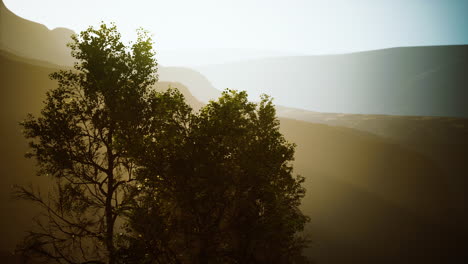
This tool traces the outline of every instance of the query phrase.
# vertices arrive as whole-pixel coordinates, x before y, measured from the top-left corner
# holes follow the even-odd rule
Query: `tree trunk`
[[[105,208],[106,232],[106,246],[108,253],[108,264],[115,264],[115,250],[113,241],[114,235],[114,219],[115,221],[112,204],[112,200],[114,193],[114,177],[113,173],[114,169],[114,157],[112,151],[112,129],[109,130],[108,137],[108,147],[107,151],[108,165],[108,182]]]
[[[112,209],[112,193],[113,195],[112,188],[113,182],[114,181],[109,178],[109,184],[108,193],[106,199],[105,213],[106,223],[106,246],[108,253],[108,264],[114,264],[115,262],[115,253],[113,240],[114,234],[114,225]]]

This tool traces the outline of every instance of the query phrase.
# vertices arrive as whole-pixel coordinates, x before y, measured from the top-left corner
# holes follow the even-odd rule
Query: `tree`
[[[91,27],[77,35],[72,36],[72,41],[69,45],[72,51],[72,56],[77,59],[73,70],[55,72],[49,76],[58,82],[58,87],[47,92],[47,99],[39,117],[29,116],[22,124],[25,135],[30,141],[31,153],[26,155],[38,161],[38,175],[53,177],[56,187],[45,197],[33,188],[18,187],[16,191],[17,197],[33,201],[45,209],[44,213],[36,219],[37,226],[25,239],[21,249],[27,255],[36,259],[53,260],[59,263],[116,263],[116,233],[119,228],[122,216],[128,210],[138,189],[133,188],[135,165],[125,146],[133,142],[139,142],[148,124],[154,125],[166,123],[161,116],[157,117],[151,115],[156,112],[170,111],[162,108],[174,106],[169,103],[154,105],[166,99],[180,98],[180,94],[174,90],[159,94],[150,88],[157,80],[157,63],[154,58],[153,43],[147,32],[139,29],[137,41],[131,45],[124,45],[115,25],[107,25],[103,23],[97,28]]]
[[[136,42],[129,46],[123,44],[115,26],[102,24],[96,29],[91,27],[71,39],[72,55],[78,60],[73,70],[55,72],[50,77],[58,82],[58,87],[49,91],[39,118],[30,115],[22,124],[32,152],[26,156],[37,159],[39,175],[52,177],[55,188],[45,197],[34,188],[17,187],[16,197],[30,200],[44,208],[44,213],[37,218],[35,229],[28,234],[20,248],[25,255],[40,260],[62,263],[301,263],[308,261],[300,254],[308,242],[299,235],[308,219],[298,208],[306,190],[300,186],[305,178],[293,175],[294,145],[287,142],[279,131],[279,124],[271,99],[265,96],[259,104],[250,103],[245,92],[225,91],[219,101],[212,101],[198,113],[194,113],[177,90],[157,92],[151,88],[157,79],[157,65],[152,48],[152,41],[146,32],[140,31]]]
[[[185,119],[185,126],[174,126],[172,133],[174,141],[168,142],[149,140],[140,146],[132,145],[137,148],[135,160],[140,169],[137,174],[139,195],[134,201],[133,207],[128,216],[127,233],[122,237],[123,244],[118,254],[124,263],[307,263],[307,259],[300,254],[308,242],[299,235],[308,219],[299,209],[300,201],[306,192],[301,185],[305,178],[299,176],[293,177],[291,164],[294,154],[294,145],[287,142],[279,131],[279,123],[271,99],[264,96],[259,104],[249,102],[245,92],[225,91],[219,101],[212,101],[197,114]],[[145,132],[149,139],[160,138],[161,130],[149,130]]]

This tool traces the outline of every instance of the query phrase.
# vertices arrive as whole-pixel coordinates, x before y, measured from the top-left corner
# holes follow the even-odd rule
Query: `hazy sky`
[[[211,60],[222,60],[222,49],[240,49],[230,55],[254,56],[258,52],[261,56],[295,54],[307,54],[311,55],[341,53],[401,46],[468,44],[468,0],[333,0],[167,0],[163,1],[123,0],[4,0],[5,6],[20,16],[44,24],[49,28],[64,27],[79,31],[102,20],[115,22],[126,39],[134,38],[134,30],[139,27],[143,27],[153,33],[157,42],[156,48],[161,54],[165,51],[199,50],[206,53],[212,49],[218,50]],[[173,64],[178,56],[171,58],[167,52],[168,64]]]

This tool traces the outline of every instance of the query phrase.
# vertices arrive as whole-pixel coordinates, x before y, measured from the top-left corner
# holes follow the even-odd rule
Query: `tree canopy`
[[[174,154],[167,155],[166,142],[152,141],[146,143],[136,160],[140,168],[137,177],[140,193],[130,213],[126,239],[128,247],[121,250],[122,257],[129,263],[302,263],[308,261],[300,254],[308,241],[298,235],[308,220],[298,208],[306,190],[300,186],[305,178],[292,175],[292,163],[294,152],[294,145],[287,142],[279,131],[279,125],[271,99],[265,95],[259,104],[249,102],[246,93],[226,90],[218,100],[211,102],[189,120],[189,124],[176,142],[169,143],[174,150]],[[154,130],[147,133],[157,139],[160,131]]]
[[[26,156],[36,159],[38,166],[38,175],[51,177],[54,187],[46,197],[33,188],[17,187],[17,197],[33,201],[44,208],[44,213],[37,218],[36,224],[19,248],[24,255],[36,260],[54,261],[60,263],[302,263],[307,261],[300,253],[308,242],[299,235],[308,219],[298,208],[306,191],[301,187],[304,177],[293,175],[294,144],[288,143],[279,131],[279,123],[271,99],[265,95],[258,104],[248,101],[246,92],[225,91],[219,99],[211,102],[196,113],[185,102],[183,95],[174,88],[160,93],[154,90],[153,85],[157,80],[157,64],[151,38],[147,32],[140,30],[136,42],[130,45],[124,45],[115,25],[102,24],[97,28],[91,27],[72,38],[71,47],[73,57],[77,59],[73,70],[55,72],[49,76],[58,82],[58,87],[48,91],[43,110],[38,117],[30,115],[21,125],[33,151]]]
[[[45,208],[45,213],[37,219],[36,229],[30,232],[22,246],[22,250],[35,258],[53,259],[61,263],[78,263],[88,261],[101,261],[115,262],[115,231],[116,223],[133,200],[135,194],[127,185],[134,180],[134,164],[119,140],[142,129],[147,114],[152,107],[151,103],[159,98],[172,95],[156,93],[150,89],[157,79],[157,66],[150,36],[142,30],[139,31],[137,41],[132,45],[124,45],[115,25],[101,24],[98,29],[91,27],[77,35],[72,36],[71,48],[73,57],[77,59],[73,70],[55,72],[49,76],[58,82],[58,87],[47,92],[47,97],[39,117],[29,116],[22,124],[26,138],[30,139],[31,152],[27,156],[36,159],[39,168],[38,175],[52,176],[56,186],[48,199],[31,188],[18,187],[16,195],[21,198],[29,199]]]

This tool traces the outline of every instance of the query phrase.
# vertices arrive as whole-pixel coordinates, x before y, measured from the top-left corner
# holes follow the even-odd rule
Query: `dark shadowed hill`
[[[466,220],[453,212],[453,208],[464,204],[462,199],[455,205],[449,188],[444,181],[452,176],[444,173],[432,160],[421,154],[381,137],[353,129],[298,121],[290,119],[281,119],[281,128],[287,139],[298,144],[295,164],[296,172],[306,177],[307,195],[301,208],[313,218],[307,228],[314,242],[307,253],[321,263],[341,263],[345,261],[353,263],[399,262],[412,259],[414,264],[425,259],[427,263],[438,263],[445,253],[453,256],[462,255],[457,250],[459,237],[466,234]],[[11,185],[32,182],[46,188],[48,179],[35,177],[33,163],[22,156],[27,151],[26,142],[17,123],[24,118],[27,112],[37,113],[41,107],[45,91],[56,85],[46,77],[58,67],[50,67],[37,61],[29,63],[25,59],[2,52],[0,58],[0,78],[2,82],[0,128],[1,148],[8,151],[2,152],[0,162],[2,182],[0,186],[0,208],[6,217],[2,217],[0,225],[0,247],[6,250],[12,250],[26,229],[30,227],[32,216],[37,212],[29,204],[9,199]],[[170,86],[180,88],[195,109],[202,105],[180,84],[170,82]],[[169,83],[162,82],[158,88],[163,90]]]
[[[27,144],[22,135],[18,122],[25,118],[24,114],[28,112],[38,112],[41,106],[42,100],[45,99],[45,91],[49,88],[52,83],[48,80],[48,74],[54,69],[26,64],[6,56],[3,51],[0,55],[0,101],[0,150],[0,176],[2,180],[0,187],[0,210],[2,213],[0,220],[0,248],[11,251],[20,238],[24,235],[25,227],[29,227],[31,223],[31,218],[37,211],[27,203],[12,201],[10,198],[13,184],[41,183],[41,180],[34,176],[33,169],[33,162],[24,158],[25,151],[27,151]]]
[[[468,75],[465,71],[468,67],[468,46],[434,46],[432,47],[418,47],[396,48],[340,55],[283,57],[277,58],[261,59],[217,65],[203,66],[195,68],[208,78],[217,89],[231,88],[246,90],[255,97],[261,93],[266,93],[276,98],[276,104],[321,112],[367,114],[410,115],[468,117],[468,106],[465,101],[468,96]]]
[[[466,207],[466,197],[453,195],[458,188],[450,183],[458,179],[466,182],[463,175],[452,175],[441,170],[430,158],[378,136],[346,128],[302,122],[289,119],[281,119],[281,129],[288,139],[298,144],[295,163],[296,172],[307,177],[306,185],[307,195],[302,209],[313,218],[309,228],[314,243],[308,252],[311,256],[315,256],[319,263],[443,263],[455,255],[465,259],[463,237],[468,234]]]
[[[16,15],[6,8],[2,0],[0,0],[0,49],[13,52],[22,56],[45,61],[49,61],[61,65],[72,65],[73,59],[70,54],[70,50],[65,46],[70,41],[70,37],[74,32],[65,28],[58,28],[51,30],[41,24],[24,19]]]
[[[20,256],[14,254],[14,253],[6,251],[1,250],[0,253],[0,259],[1,263],[6,264],[18,264],[22,263],[21,260]]]

